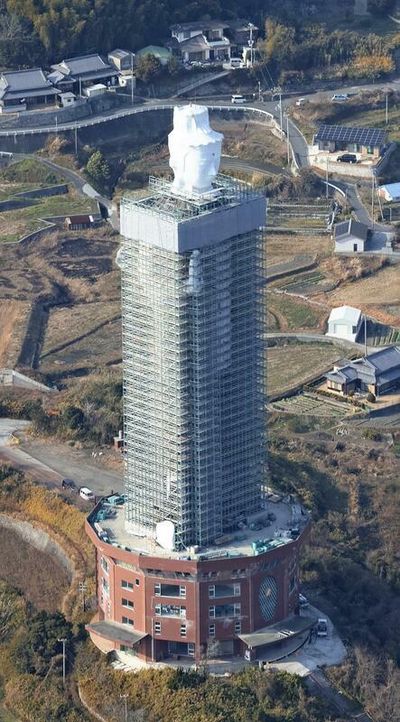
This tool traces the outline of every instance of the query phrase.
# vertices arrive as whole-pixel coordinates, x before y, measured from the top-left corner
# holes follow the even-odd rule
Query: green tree
[[[147,55],[140,56],[137,62],[136,67],[136,77],[146,83],[151,82],[160,76],[162,72],[162,66],[160,60],[152,54],[145,54]]]
[[[56,662],[62,651],[62,646],[59,640],[65,637],[68,648],[68,661],[73,657],[72,634],[72,626],[60,612],[52,613],[42,611],[31,619],[27,628],[20,636],[14,650],[15,664],[20,672],[45,676],[51,666],[56,667]]]
[[[97,185],[102,186],[107,186],[110,179],[110,168],[108,163],[104,157],[100,150],[96,150],[90,157],[86,165],[86,171]]]
[[[63,410],[62,417],[62,423],[68,428],[72,430],[82,429],[85,425],[85,415],[81,408],[74,406],[68,406]]]

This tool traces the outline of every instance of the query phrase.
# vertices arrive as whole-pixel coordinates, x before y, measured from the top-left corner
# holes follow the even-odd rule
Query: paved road
[[[50,160],[37,155],[35,155],[34,158],[51,169],[63,175],[64,178],[74,186],[78,193],[85,195],[95,200],[100,204],[107,209],[111,224],[115,230],[119,230],[119,220],[116,206],[111,199],[100,194],[77,172],[69,168],[57,164]]]
[[[59,487],[63,477],[72,478],[78,486],[88,486],[99,496],[109,493],[111,489],[121,493],[123,489],[122,471],[113,471],[102,468],[101,457],[97,457],[98,460],[92,462],[85,451],[78,451],[53,440],[49,443],[35,440],[25,436],[23,432],[29,425],[29,421],[9,419],[0,419],[0,459],[14,466],[30,476],[34,481],[50,488]],[[19,446],[12,445],[12,432],[17,432],[22,440]]]

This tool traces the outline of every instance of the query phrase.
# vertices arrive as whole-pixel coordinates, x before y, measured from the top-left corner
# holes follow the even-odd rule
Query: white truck
[[[323,618],[318,618],[316,628],[317,637],[327,637],[328,635],[328,624],[327,619]]]

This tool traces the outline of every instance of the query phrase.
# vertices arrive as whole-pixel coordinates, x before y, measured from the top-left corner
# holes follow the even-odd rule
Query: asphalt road
[[[98,497],[110,493],[111,489],[118,492],[123,492],[123,484],[122,471],[114,471],[103,468],[100,456],[94,461],[85,451],[79,451],[53,440],[49,443],[29,438],[23,433],[29,425],[29,421],[9,419],[0,419],[0,459],[29,475],[36,482],[50,488],[59,488],[63,477],[73,479],[78,486],[88,486]],[[12,445],[12,433],[16,431],[21,441],[19,445]]]

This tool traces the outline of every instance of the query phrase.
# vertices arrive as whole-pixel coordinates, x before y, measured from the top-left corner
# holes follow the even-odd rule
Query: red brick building
[[[197,552],[186,555],[162,551],[153,555],[147,539],[131,537],[130,543],[123,529],[124,507],[115,509],[113,518],[99,523],[94,520],[103,513],[105,500],[92,513],[87,522],[87,531],[96,548],[97,571],[98,613],[88,628],[93,641],[103,652],[118,651],[130,652],[149,662],[180,658],[192,658],[198,663],[208,651],[212,656],[256,658],[267,646],[280,644],[280,630],[282,621],[288,637],[295,636],[311,625],[311,620],[298,617],[299,581],[298,576],[299,552],[308,534],[308,516],[301,511],[302,523],[291,530],[277,529],[278,525],[293,518],[292,505],[281,503],[273,506],[279,513],[275,525],[269,525],[268,537],[276,537],[264,542],[266,551],[260,543],[261,531],[249,531],[227,541],[226,547],[209,549],[205,555]],[[132,549],[132,545],[142,547],[142,551]]]

